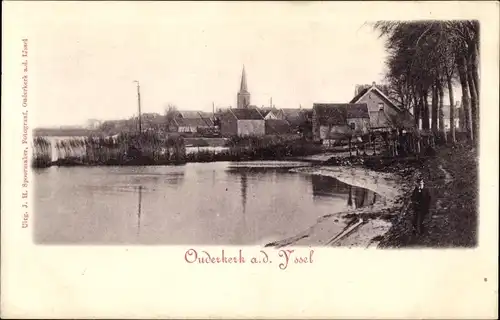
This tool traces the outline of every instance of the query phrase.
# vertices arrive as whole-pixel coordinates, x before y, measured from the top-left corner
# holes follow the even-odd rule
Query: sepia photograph
[[[173,2],[139,1],[49,2],[3,2],[2,91],[2,294],[2,318],[169,318],[174,317],[265,318],[488,318],[498,316],[495,263],[498,235],[498,173],[498,23],[498,3],[483,1],[476,7],[467,2],[398,3],[374,2]]]
[[[36,116],[32,140],[34,176],[34,241],[39,244],[117,244],[315,246],[409,247],[474,247],[477,243],[477,158],[480,100],[480,23],[475,20],[433,20],[425,21],[375,21],[338,25],[330,32],[317,26],[312,38],[297,39],[296,31],[277,25],[264,34],[260,26],[235,25],[221,21],[190,29],[181,22],[174,38],[166,21],[148,31],[148,37],[133,32],[134,26],[114,26],[95,36],[91,28],[75,29],[70,39],[57,48],[44,41],[35,50],[42,51],[38,89],[48,111]],[[336,33],[342,38],[342,50],[330,43]],[[225,32],[230,29],[239,36],[227,43]],[[280,26],[281,42],[270,40]],[[294,51],[293,58],[286,58],[286,51]]]

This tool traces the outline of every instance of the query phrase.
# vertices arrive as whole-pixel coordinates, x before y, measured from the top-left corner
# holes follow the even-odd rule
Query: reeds
[[[91,136],[81,139],[76,138],[63,140],[56,143],[55,147],[57,154],[57,159],[54,164],[62,166],[87,165],[146,165],[169,164],[184,163],[186,155],[184,141],[182,137],[178,136],[161,136],[155,133],[149,132],[145,132],[140,134],[123,133],[112,137],[95,136]]]
[[[93,136],[60,140],[55,143],[56,161],[51,160],[51,145],[47,139],[39,137],[34,139],[34,166],[45,167],[52,165],[62,166],[131,165],[159,165],[180,164],[188,162],[241,161],[258,160],[282,160],[290,157],[311,155],[323,152],[323,147],[292,135],[284,136],[245,137],[233,137],[227,142],[228,150],[201,150],[197,152],[186,154],[185,142],[183,137],[178,135],[162,135],[152,132],[145,132],[141,134],[129,133],[122,133],[113,137]]]
[[[49,167],[52,161],[51,152],[51,144],[46,138],[40,137],[36,137],[33,139],[32,158],[32,167],[38,168],[42,168]]]

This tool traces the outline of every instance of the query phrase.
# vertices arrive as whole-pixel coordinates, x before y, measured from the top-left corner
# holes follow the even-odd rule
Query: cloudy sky
[[[353,97],[355,84],[377,82],[383,79],[384,57],[383,42],[362,17],[358,18],[334,7],[322,7],[320,3],[197,3],[147,3],[117,2],[84,4],[79,2],[29,8],[30,18],[23,29],[29,41],[30,87],[30,101],[37,109],[35,126],[73,125],[84,124],[88,118],[107,119],[128,118],[137,112],[136,86],[133,80],[140,80],[143,112],[163,113],[167,104],[175,104],[179,109],[212,111],[212,101],[216,107],[236,106],[236,95],[239,88],[242,66],[245,65],[252,105],[268,105],[271,96],[276,107],[311,107],[313,102],[347,102]]]

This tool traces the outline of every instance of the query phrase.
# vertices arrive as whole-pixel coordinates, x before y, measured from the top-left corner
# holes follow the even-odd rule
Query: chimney
[[[372,86],[375,87],[376,86],[376,82],[372,82]]]

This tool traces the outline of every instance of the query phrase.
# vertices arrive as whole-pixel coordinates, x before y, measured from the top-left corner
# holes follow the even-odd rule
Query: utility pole
[[[135,80],[134,81],[136,84],[137,82],[137,88],[138,106],[138,121],[139,133],[142,133],[141,113],[141,107],[140,90],[140,86],[139,81]]]

